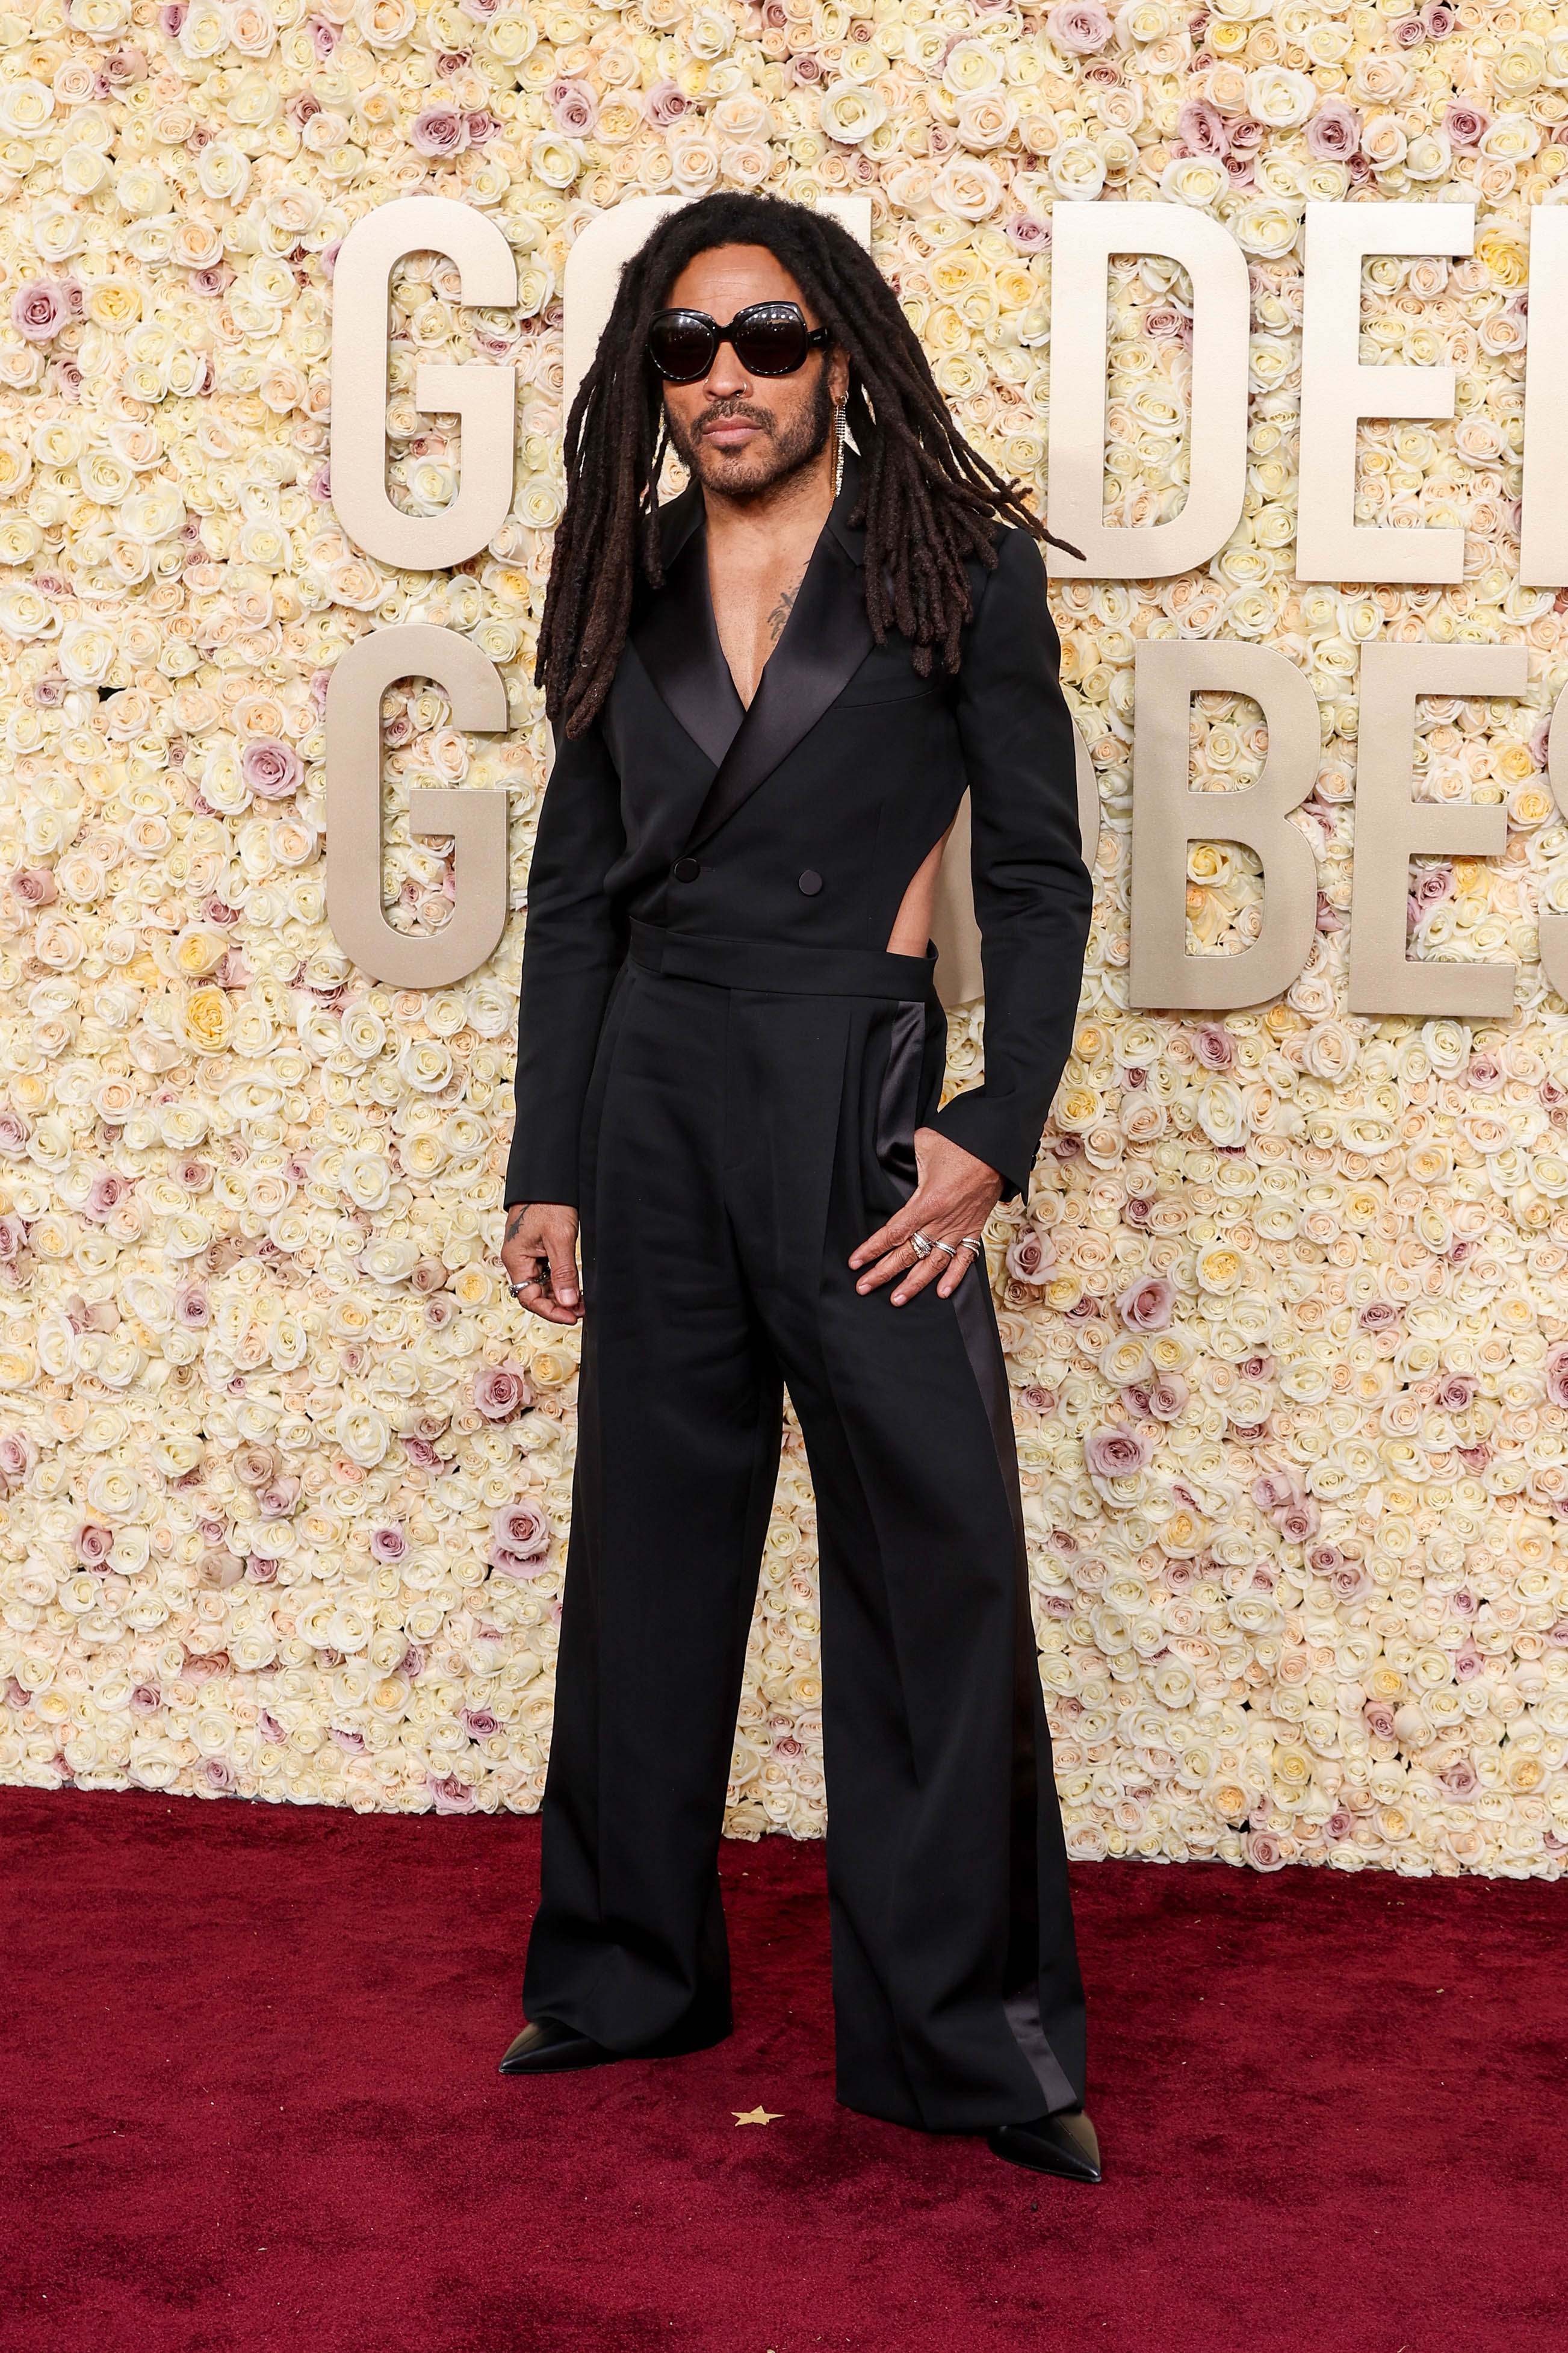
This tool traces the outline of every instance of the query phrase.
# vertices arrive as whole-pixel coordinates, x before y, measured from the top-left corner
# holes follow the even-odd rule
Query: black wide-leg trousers
[[[730,1968],[716,1865],[745,1651],[779,1459],[784,1385],[800,1419],[817,1501],[837,2095],[851,2107],[926,2130],[978,2129],[1075,2105],[1084,2094],[1085,2023],[1060,1824],[1027,1599],[1020,1498],[1004,1365],[983,1268],[943,1301],[932,1284],[896,1311],[886,1291],[860,1297],[847,1259],[913,1189],[912,1132],[936,1108],[946,1031],[924,958],[692,939],[639,924],[606,1013],[584,1122],[582,1240],[585,1318],[574,1498],[543,1822],[542,1890],[527,1957],[524,2006],[621,2052],[701,2048],[730,2029]]]

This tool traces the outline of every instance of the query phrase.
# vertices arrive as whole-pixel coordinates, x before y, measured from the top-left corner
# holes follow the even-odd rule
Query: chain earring
[[[836,448],[833,498],[837,501],[842,485],[846,436],[846,401],[840,400],[836,405]]]

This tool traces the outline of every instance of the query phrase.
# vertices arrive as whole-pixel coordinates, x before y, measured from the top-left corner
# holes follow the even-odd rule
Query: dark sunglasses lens
[[[807,331],[802,314],[792,305],[759,306],[732,329],[731,342],[743,368],[759,375],[780,375],[795,372],[803,364],[808,350]]]
[[[710,323],[697,315],[675,313],[655,321],[648,333],[648,353],[656,370],[667,379],[677,383],[692,382],[708,372],[715,354],[716,341]]]

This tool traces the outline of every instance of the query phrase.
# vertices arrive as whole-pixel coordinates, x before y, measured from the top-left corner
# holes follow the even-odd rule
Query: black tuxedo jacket
[[[858,470],[847,462],[843,485],[750,709],[742,707],[720,644],[709,591],[702,501],[695,485],[664,509],[665,587],[643,592],[609,695],[594,727],[581,740],[562,739],[544,797],[529,881],[511,1145],[505,1200],[577,1204],[579,1131],[597,1041],[633,917],[689,935],[884,950],[908,884],[971,790],[973,882],[985,987],[984,1083],[949,1103],[935,1125],[1001,1174],[1007,1198],[1025,1187],[1073,1033],[1092,894],[1079,844],[1071,722],[1058,682],[1058,651],[1039,549],[1025,532],[1003,530],[994,570],[971,565],[974,607],[956,674],[921,678],[901,636],[875,646],[863,597],[864,532],[849,527]]]

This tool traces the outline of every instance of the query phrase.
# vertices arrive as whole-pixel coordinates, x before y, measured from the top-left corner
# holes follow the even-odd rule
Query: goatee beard
[[[698,480],[731,498],[743,499],[763,494],[818,459],[833,430],[833,404],[826,366],[820,370],[814,399],[781,433],[773,413],[759,405],[738,400],[715,402],[699,417],[689,438],[668,409],[667,421],[670,443],[684,464]],[[716,417],[741,415],[772,435],[771,447],[762,473],[744,472],[737,479],[727,478],[721,470],[727,461],[702,456],[705,426]],[[741,464],[756,461],[749,449]]]

